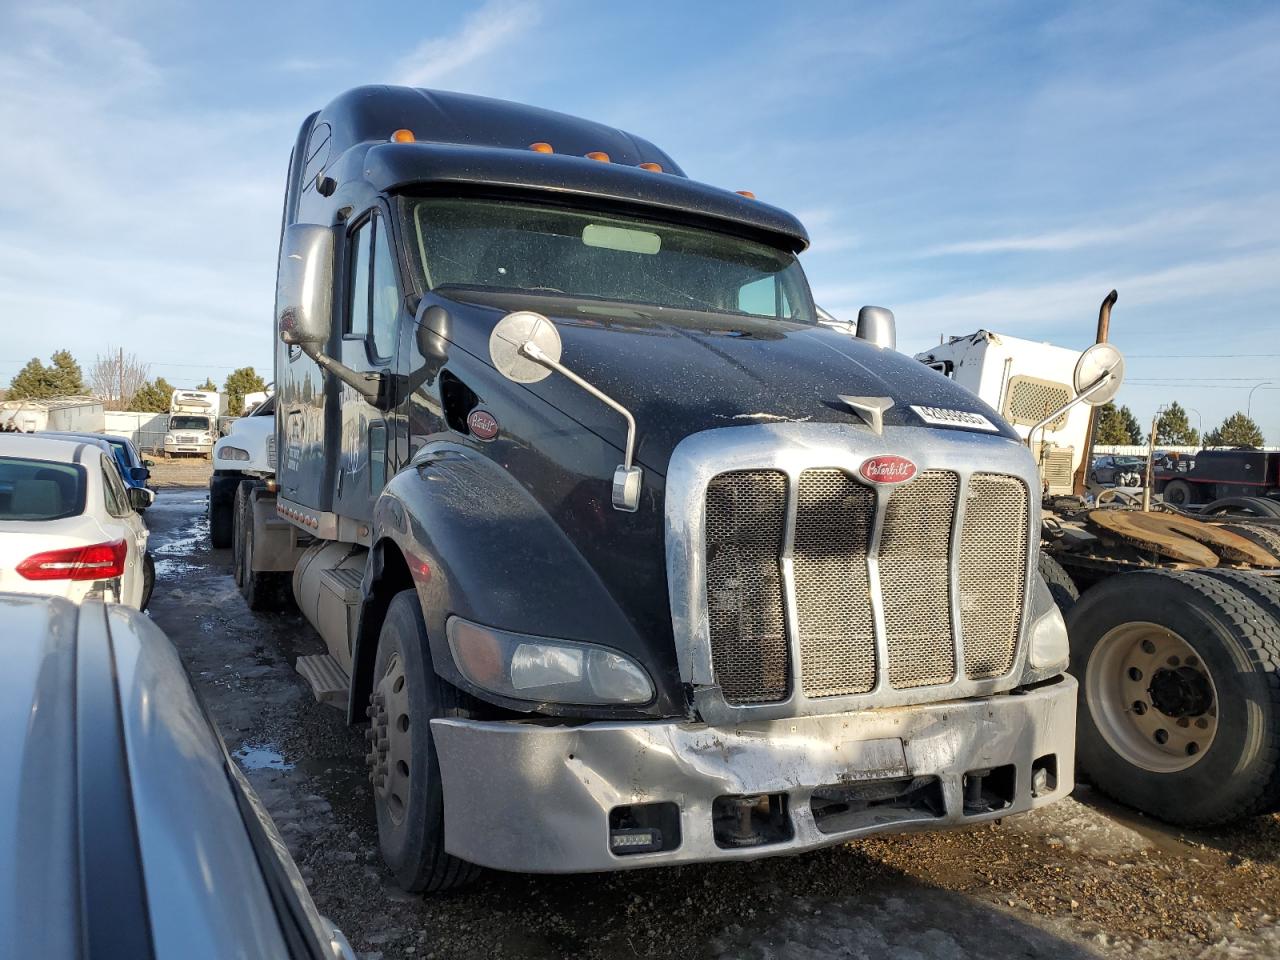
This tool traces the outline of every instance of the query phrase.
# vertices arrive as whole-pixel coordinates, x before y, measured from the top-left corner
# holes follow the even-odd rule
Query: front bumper
[[[680,722],[591,722],[578,725],[438,719],[431,721],[442,772],[447,851],[476,864],[510,871],[568,873],[791,854],[870,834],[957,826],[1020,813],[1067,796],[1073,784],[1076,682],[1065,674],[1050,684],[1011,694],[942,703],[721,726]],[[713,824],[713,806],[719,797],[781,796],[789,836],[754,846],[726,846]],[[656,852],[616,855],[610,849],[610,814],[615,808],[666,801],[678,805],[679,844]],[[855,789],[873,796],[880,785],[905,782],[928,784],[937,800],[929,809],[873,803],[866,810],[830,817],[830,789]],[[966,776],[995,770],[1005,788],[1003,806],[980,810],[965,799]],[[1043,769],[1041,791],[1033,792],[1033,769]]]
[[[207,455],[211,453],[212,449],[212,444],[177,444],[165,443],[163,447],[166,453],[172,454],[177,453],[195,453],[203,455]]]

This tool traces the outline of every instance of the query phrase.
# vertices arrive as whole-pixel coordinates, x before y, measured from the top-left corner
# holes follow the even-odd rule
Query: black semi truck
[[[406,890],[438,890],[467,881],[479,866],[530,872],[578,872],[793,853],[871,833],[956,826],[1019,813],[1065,796],[1072,787],[1076,694],[1063,622],[1038,571],[1039,481],[1033,457],[993,409],[893,347],[893,314],[870,307],[844,333],[817,309],[797,257],[808,239],[797,219],[750,196],[694,182],[654,144],[608,126],[512,103],[415,89],[365,86],[344,94],[302,123],[288,172],[276,307],[278,474],[239,486],[236,541],[251,583],[259,551],[292,572],[293,595],[329,651],[298,662],[319,698],[343,706],[351,723],[368,722],[369,761],[383,857]]]

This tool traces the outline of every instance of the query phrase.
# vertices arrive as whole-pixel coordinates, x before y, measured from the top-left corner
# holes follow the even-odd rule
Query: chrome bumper
[[[935,704],[719,726],[678,722],[592,722],[578,725],[438,719],[431,722],[441,766],[448,851],[472,863],[510,871],[556,873],[601,871],[714,860],[745,859],[800,852],[871,834],[956,826],[1020,813],[1067,796],[1072,786],[1077,682],[1065,675],[1055,683],[1026,692]],[[935,777],[941,810],[880,816],[874,809],[850,829],[833,829],[831,818],[821,830],[810,803],[818,789],[900,780]],[[721,797],[784,795],[790,838],[748,847],[721,845],[713,832],[713,803]],[[609,814],[615,807],[664,801],[679,805],[680,843],[673,849],[621,856],[611,852]],[[965,775],[997,768],[1012,774],[1006,806],[982,812],[965,811]],[[1052,758],[1053,775],[1047,788],[1033,794],[1033,765],[1042,765]]]

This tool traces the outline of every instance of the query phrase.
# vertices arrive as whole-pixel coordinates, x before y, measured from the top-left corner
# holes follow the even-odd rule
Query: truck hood
[[[535,310],[555,323],[563,343],[562,363],[628,408],[637,420],[637,460],[647,468],[665,474],[674,446],[687,435],[709,429],[766,422],[863,422],[839,396],[890,397],[894,405],[884,413],[884,427],[928,425],[910,407],[916,405],[982,414],[999,427],[1000,434],[1016,442],[1018,437],[991,408],[941,374],[903,354],[885,350],[828,327],[739,316],[538,296],[454,291],[452,300],[430,298],[419,313],[425,324],[487,363],[491,328],[511,310]],[[553,374],[528,389],[621,449],[626,427],[617,414],[561,376]]]

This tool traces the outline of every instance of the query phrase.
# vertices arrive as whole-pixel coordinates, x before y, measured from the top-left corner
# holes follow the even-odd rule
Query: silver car
[[[331,960],[353,956],[341,933],[318,913],[274,825],[234,762],[194,693],[172,644],[148,618],[129,608],[90,601],[78,606],[63,598],[0,594],[0,623],[4,625],[5,669],[0,675],[0,957],[81,958],[299,958]]]

